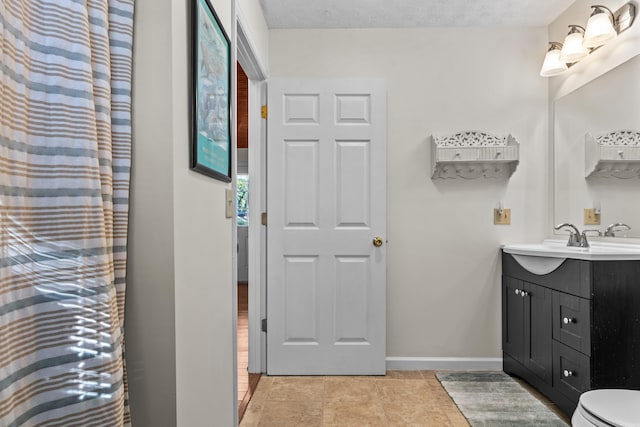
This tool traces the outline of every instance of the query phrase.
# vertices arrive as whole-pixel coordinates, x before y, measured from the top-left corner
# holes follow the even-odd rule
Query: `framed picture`
[[[218,17],[208,0],[192,0],[193,7],[192,14],[192,102],[191,169],[225,182],[231,182],[231,143],[230,100],[231,62],[230,41]]]

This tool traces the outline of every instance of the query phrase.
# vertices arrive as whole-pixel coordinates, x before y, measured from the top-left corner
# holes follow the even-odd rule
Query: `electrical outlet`
[[[499,209],[495,208],[494,209],[494,224],[497,225],[510,225],[511,216],[509,208],[503,208],[501,213]]]
[[[593,207],[589,209],[584,209],[584,225],[600,225],[601,223],[601,217],[600,213],[596,213],[596,211]]]
[[[225,189],[225,217],[228,218],[232,218],[233,214],[233,207],[234,207],[232,195],[232,190],[230,189]]]

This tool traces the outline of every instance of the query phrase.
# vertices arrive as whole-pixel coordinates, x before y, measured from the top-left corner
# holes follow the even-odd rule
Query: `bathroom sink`
[[[590,242],[590,247],[586,248],[574,247],[570,247],[566,246],[566,240],[550,240],[545,240],[541,243],[521,244],[508,244],[502,245],[503,251],[510,254],[531,257],[557,258],[564,259],[569,258],[596,261],[619,260],[640,260],[640,245],[603,242]]]

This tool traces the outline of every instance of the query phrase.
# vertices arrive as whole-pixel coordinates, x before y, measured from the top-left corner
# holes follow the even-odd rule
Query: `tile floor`
[[[238,285],[238,398],[240,426],[264,426],[287,427],[347,425],[360,426],[389,426],[415,424],[414,421],[429,418],[429,422],[417,425],[432,426],[468,426],[467,422],[431,372],[407,371],[390,371],[385,377],[263,377],[247,374],[248,352],[248,287],[244,283]],[[425,406],[414,414],[404,413],[405,408]]]
[[[364,426],[377,426],[456,427],[469,425],[437,379],[434,371],[389,371],[386,376],[372,377],[270,377],[247,374],[248,351],[247,316],[247,284],[241,284],[238,289],[238,396],[240,427],[259,427]],[[570,425],[569,419],[554,405],[529,385],[519,380],[522,385]]]
[[[315,426],[415,426],[460,427],[469,425],[436,378],[433,371],[390,371],[384,377],[262,377],[240,424],[241,427],[258,426],[262,427]]]
[[[468,423],[437,379],[434,371],[388,371],[384,377],[262,377],[241,422],[239,427],[340,426],[364,426],[467,427]],[[545,397],[523,381],[516,379],[530,392],[570,425],[569,418]]]

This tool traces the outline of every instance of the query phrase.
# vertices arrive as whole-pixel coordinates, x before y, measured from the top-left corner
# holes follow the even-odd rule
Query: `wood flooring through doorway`
[[[254,391],[256,388],[260,379],[260,374],[248,374],[248,285],[245,283],[238,283],[238,327],[237,331],[238,335],[237,339],[238,353],[238,403],[239,419],[241,420]]]

